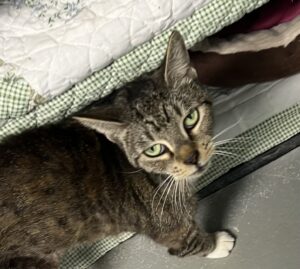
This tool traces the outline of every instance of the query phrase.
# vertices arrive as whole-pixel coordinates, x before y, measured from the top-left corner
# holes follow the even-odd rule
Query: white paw
[[[227,257],[230,253],[234,246],[235,240],[236,239],[226,232],[217,232],[215,233],[216,239],[216,249],[206,256],[208,258],[220,258]]]

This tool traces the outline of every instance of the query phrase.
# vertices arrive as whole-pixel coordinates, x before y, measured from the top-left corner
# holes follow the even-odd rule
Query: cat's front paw
[[[212,259],[227,257],[230,254],[232,249],[233,249],[235,242],[235,238],[228,233],[223,231],[221,232],[216,232],[215,234],[216,242],[216,246],[214,250],[209,254],[205,257],[209,258],[213,258]]]

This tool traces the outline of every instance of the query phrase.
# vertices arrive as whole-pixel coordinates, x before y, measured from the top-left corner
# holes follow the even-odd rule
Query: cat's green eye
[[[145,149],[144,154],[148,156],[149,157],[157,157],[161,155],[166,152],[166,147],[164,145],[160,144],[156,144],[150,147],[146,150]]]
[[[184,120],[184,127],[188,129],[192,129],[197,123],[199,119],[199,113],[197,109],[192,109],[189,114],[188,114]]]

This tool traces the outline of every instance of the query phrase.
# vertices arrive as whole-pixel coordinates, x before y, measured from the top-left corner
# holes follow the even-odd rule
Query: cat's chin
[[[198,170],[189,176],[187,178],[188,181],[193,183],[194,182],[198,181],[208,169],[208,168],[210,165],[210,163],[205,164],[207,165],[200,167],[202,168]]]
[[[196,172],[187,177],[181,178],[176,178],[175,181],[179,181],[184,180],[188,181],[189,183],[193,183],[198,181],[201,176],[202,176],[205,171],[196,171]]]
[[[193,183],[199,180],[204,173],[205,172],[197,172],[193,174],[188,177],[187,178],[186,180],[192,183]]]

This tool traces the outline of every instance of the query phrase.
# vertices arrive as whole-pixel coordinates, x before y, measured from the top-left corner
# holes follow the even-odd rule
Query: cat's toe
[[[215,233],[216,241],[216,246],[214,250],[209,254],[205,257],[214,259],[219,258],[223,258],[228,256],[233,248],[235,243],[235,238],[228,233],[223,231],[221,232],[217,232]]]

